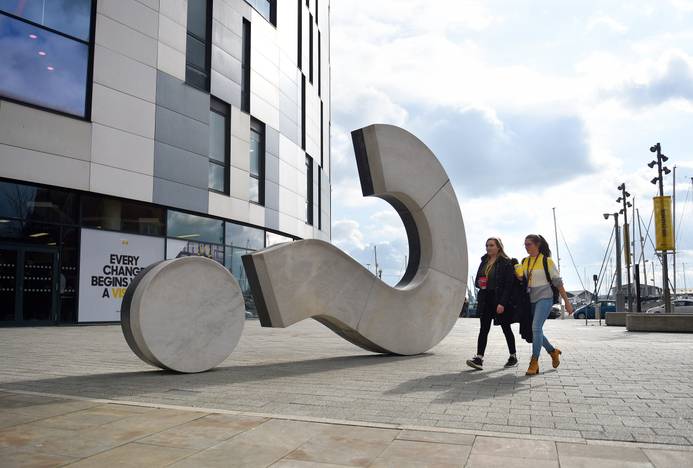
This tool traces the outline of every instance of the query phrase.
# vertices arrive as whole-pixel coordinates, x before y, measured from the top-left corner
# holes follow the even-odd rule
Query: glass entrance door
[[[24,250],[23,261],[21,295],[22,314],[19,321],[55,321],[56,281],[54,275],[56,271],[56,253],[52,251],[42,251]]]
[[[57,274],[57,251],[50,249],[42,249],[18,247],[16,248],[0,248],[0,323],[52,322],[56,320],[57,314],[56,302],[59,284]]]
[[[0,249],[0,323],[4,322],[15,321],[17,286],[16,288],[17,278],[17,250]]]

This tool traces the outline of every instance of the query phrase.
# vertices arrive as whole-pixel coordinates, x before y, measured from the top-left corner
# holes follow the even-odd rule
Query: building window
[[[250,176],[249,201],[262,205],[264,204],[264,176],[265,154],[265,127],[263,123],[255,119],[252,119],[250,129]]]
[[[322,100],[320,102],[320,167],[323,168],[324,166],[324,104]]]
[[[81,201],[82,226],[91,228],[155,236],[163,236],[165,223],[164,209],[152,205],[93,195],[83,194]]]
[[[78,195],[74,192],[0,181],[0,218],[11,218],[29,221],[68,224],[78,224]]]
[[[305,220],[308,225],[313,225],[313,161],[310,156],[306,156],[305,162],[306,168],[306,197],[305,206],[306,210],[305,215]]]
[[[298,0],[298,6],[297,29],[298,33],[297,42],[297,66],[299,70],[302,68],[302,34],[303,27],[302,29],[303,19],[303,12],[302,1]]]
[[[186,53],[186,82],[190,85],[205,91],[209,91],[210,87],[210,71],[211,53],[210,46],[211,16],[211,0],[197,0],[188,2],[187,32]]]
[[[224,240],[224,222],[221,220],[199,216],[172,210],[168,210],[167,219],[167,237],[202,243],[223,244]]]
[[[319,167],[318,172],[318,181],[317,179],[318,185],[317,193],[318,209],[318,229],[321,230],[322,228],[322,171]]]
[[[306,148],[306,80],[305,75],[302,74],[301,91],[302,100],[301,103],[301,132],[302,130],[301,139],[301,146],[304,151]]]
[[[268,21],[272,24],[276,26],[276,0],[245,0],[250,5]]]
[[[83,118],[89,118],[89,105],[91,82],[90,51],[92,44],[93,0],[75,0],[67,2],[0,0],[0,96],[24,103]]]
[[[242,65],[241,88],[241,110],[248,113],[250,112],[250,86],[251,54],[251,25],[249,21],[244,18],[243,20],[242,55]]]
[[[230,137],[229,133],[230,129],[230,112],[229,105],[213,97],[212,96],[210,108],[209,133],[209,189],[220,193],[229,194],[229,153]]]
[[[314,27],[313,18],[312,14],[309,14],[309,74],[309,80],[311,84],[313,83],[314,69],[314,39],[313,41],[314,33]]]
[[[262,250],[265,246],[265,231],[261,229],[242,225],[226,221],[225,244],[228,246],[252,250]]]

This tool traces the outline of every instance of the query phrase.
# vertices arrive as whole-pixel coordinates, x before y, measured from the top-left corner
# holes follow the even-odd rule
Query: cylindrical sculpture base
[[[203,372],[217,366],[231,354],[240,339],[245,320],[244,298],[237,281],[226,268],[214,261],[203,257],[185,257],[153,264],[139,274],[128,287],[121,308],[121,326],[127,342],[134,353],[144,361],[159,368],[185,373]]]

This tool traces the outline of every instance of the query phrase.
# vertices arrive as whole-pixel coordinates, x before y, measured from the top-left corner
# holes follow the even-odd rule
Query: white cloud
[[[599,267],[612,224],[603,220],[601,213],[615,209],[616,185],[626,182],[644,216],[649,213],[652,194],[649,145],[661,140],[667,154],[683,168],[693,160],[693,102],[687,101],[693,52],[692,18],[648,0],[620,6],[591,2],[573,6],[568,15],[561,4],[553,2],[446,1],[433,8],[422,0],[383,1],[339,0],[332,3],[333,193],[333,217],[341,222],[352,221],[350,230],[343,224],[334,239],[363,263],[372,262],[374,244],[394,279],[408,250],[400,219],[381,201],[361,197],[349,131],[377,121],[407,127],[437,152],[456,187],[466,225],[472,264],[483,252],[483,241],[490,235],[501,235],[512,254],[521,257],[524,234],[540,231],[554,242],[551,208],[557,206],[558,220],[579,266],[576,273],[562,244],[560,249],[564,274],[571,289],[579,287],[579,278]],[[682,10],[691,2],[672,0],[672,5]]]
[[[597,29],[605,28],[611,31],[619,34],[623,34],[629,30],[625,25],[611,17],[606,15],[592,16],[588,21],[587,27],[588,31],[593,31]]]

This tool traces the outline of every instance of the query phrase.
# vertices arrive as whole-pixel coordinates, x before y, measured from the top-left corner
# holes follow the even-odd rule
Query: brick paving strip
[[[545,332],[565,354],[559,370],[550,369],[548,357],[542,356],[540,377],[524,377],[530,345],[518,342],[520,366],[514,369],[502,369],[507,353],[502,335],[495,327],[491,332],[484,371],[471,371],[462,363],[474,353],[479,320],[461,319],[449,337],[426,355],[411,357],[372,355],[348,344],[317,323],[308,320],[285,330],[260,328],[257,322],[248,322],[239,347],[218,369],[204,374],[182,375],[154,370],[138,360],[127,347],[118,326],[27,328],[0,328],[0,388],[9,393],[32,392],[164,406],[208,408],[276,421],[284,419],[311,424],[321,421],[375,425],[380,430],[419,429],[494,436],[499,433],[531,441],[539,438],[558,443],[576,443],[582,447],[622,440],[629,449],[667,445],[684,453],[693,443],[693,367],[689,361],[693,335],[627,333],[623,328],[599,327],[576,320],[549,321]],[[29,423],[13,409],[13,419],[0,418],[0,425]]]

